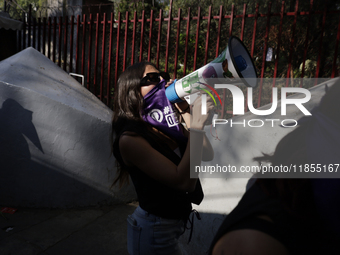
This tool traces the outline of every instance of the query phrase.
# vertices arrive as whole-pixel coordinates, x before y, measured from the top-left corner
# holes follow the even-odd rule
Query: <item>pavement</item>
[[[127,247],[126,234],[127,228],[126,221],[127,215],[132,214],[138,204],[137,202],[127,204],[123,203],[109,206],[92,207],[65,209],[16,208],[15,214],[3,213],[7,220],[0,215],[0,255],[90,255],[127,255]],[[205,197],[201,204],[192,206],[200,213],[201,220],[195,222],[195,226],[192,235],[192,241],[188,244],[190,231],[186,231],[180,239],[180,243],[187,254],[205,255],[210,246],[211,242],[224,218],[238,203],[244,192],[248,179],[244,178],[227,179],[217,178],[206,178],[201,180],[204,189]],[[0,209],[4,206],[0,204]]]
[[[104,255],[108,254],[113,255],[127,255],[126,230],[126,217],[134,211],[137,205],[135,202],[130,204],[120,204],[109,206],[94,207],[71,209],[40,209],[18,208],[14,214],[4,213],[0,218],[0,255],[33,255],[37,254],[42,255],[75,255],[79,254],[86,255]]]

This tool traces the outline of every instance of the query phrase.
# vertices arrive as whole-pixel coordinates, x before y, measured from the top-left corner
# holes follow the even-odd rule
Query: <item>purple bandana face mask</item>
[[[175,113],[172,105],[166,96],[165,89],[166,81],[163,79],[151,90],[144,96],[143,119],[150,124],[155,127],[162,132],[172,138],[181,143],[187,139],[183,134],[180,128],[180,124]]]

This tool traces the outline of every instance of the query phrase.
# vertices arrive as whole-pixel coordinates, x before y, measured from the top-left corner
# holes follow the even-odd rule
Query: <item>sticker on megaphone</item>
[[[241,40],[236,37],[232,36],[229,40],[226,48],[218,57],[208,64],[191,73],[171,84],[166,90],[166,97],[173,103],[182,101],[185,97],[195,93],[202,89],[206,92],[208,87],[211,91],[215,84],[225,84],[244,85],[248,87],[257,87],[257,73],[253,62],[249,53]]]

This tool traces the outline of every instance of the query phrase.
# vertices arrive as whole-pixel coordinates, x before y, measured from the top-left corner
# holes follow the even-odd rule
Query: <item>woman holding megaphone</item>
[[[177,239],[183,234],[188,219],[192,211],[192,203],[199,204],[203,198],[203,192],[198,176],[193,176],[195,171],[190,171],[190,165],[200,165],[201,160],[211,160],[213,156],[213,151],[203,129],[209,115],[201,115],[201,100],[197,99],[192,106],[192,117],[190,121],[190,108],[186,101],[171,104],[165,94],[165,88],[172,82],[168,73],[160,72],[152,63],[142,62],[131,66],[122,73],[118,80],[113,119],[113,152],[118,164],[118,174],[114,184],[119,181],[121,185],[127,181],[130,175],[137,193],[139,205],[133,214],[128,216],[128,251],[130,255],[137,254],[183,254]],[[207,111],[211,112],[213,108],[213,101],[207,101]],[[177,120],[182,119],[186,125],[187,129]]]

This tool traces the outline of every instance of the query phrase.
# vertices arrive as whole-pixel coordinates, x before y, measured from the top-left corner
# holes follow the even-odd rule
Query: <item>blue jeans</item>
[[[178,241],[179,238],[184,231],[184,221],[182,220],[167,219],[156,216],[147,212],[140,207],[137,207],[134,213],[127,218],[127,237],[128,253],[131,255],[149,255],[158,254],[162,255],[166,254],[173,255],[184,255]]]

